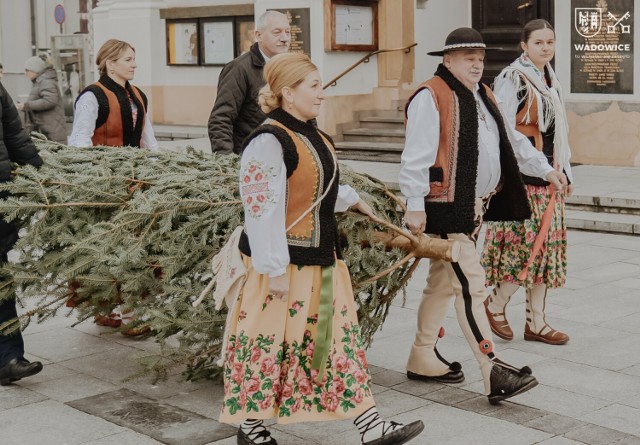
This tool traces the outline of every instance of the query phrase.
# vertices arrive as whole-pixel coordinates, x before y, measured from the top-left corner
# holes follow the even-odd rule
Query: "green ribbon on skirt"
[[[318,382],[323,378],[332,343],[333,335],[332,331],[334,310],[333,303],[333,269],[335,265],[326,267],[322,267],[322,279],[318,317],[318,322],[315,343],[315,347],[312,360],[311,369],[318,370]]]

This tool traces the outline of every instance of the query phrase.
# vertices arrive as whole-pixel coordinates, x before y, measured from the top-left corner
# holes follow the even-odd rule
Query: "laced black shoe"
[[[537,386],[538,382],[535,377],[531,375],[531,369],[526,366],[520,369],[515,368],[502,362],[496,362],[491,369],[490,380],[491,392],[488,396],[489,402],[494,405],[501,401],[525,392]]]
[[[271,436],[269,431],[265,429],[257,434],[256,436],[262,438],[268,438],[269,440],[261,442],[257,442],[251,439],[248,434],[244,433],[240,427],[237,434],[237,445],[255,445],[259,443],[261,445],[277,445],[277,441]]]
[[[368,442],[362,442],[362,445],[398,445],[406,443],[420,434],[424,430],[424,425],[422,421],[418,420],[402,426],[397,423],[392,421],[386,422],[390,427],[395,428],[392,432],[385,433],[383,436]]]

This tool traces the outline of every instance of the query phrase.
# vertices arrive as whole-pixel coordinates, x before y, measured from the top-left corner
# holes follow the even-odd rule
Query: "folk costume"
[[[359,196],[350,186],[338,186],[339,172],[332,141],[311,123],[303,122],[279,108],[267,114],[267,119],[245,141],[240,170],[240,188],[245,214],[245,231],[238,242],[247,269],[245,284],[230,314],[226,349],[223,353],[224,400],[220,418],[221,422],[242,424],[238,434],[239,443],[253,443],[246,438],[257,428],[262,428],[260,420],[275,417],[278,423],[335,420],[357,417],[356,422],[365,443],[402,443],[422,432],[423,424],[419,421],[406,425],[383,421],[379,418],[372,395],[371,380],[359,327],[349,272],[341,256],[334,212],[346,210],[359,201]],[[282,301],[269,294],[269,278],[284,275],[289,279],[288,301]],[[373,441],[366,439],[366,434],[373,428],[379,428],[378,438]],[[263,439],[270,434],[263,429]]]
[[[544,311],[548,288],[563,287],[566,277],[566,253],[567,247],[564,193],[553,190],[545,180],[523,176],[532,213],[531,217],[524,221],[493,222],[488,224],[482,259],[482,263],[487,273],[487,285],[495,286],[487,302],[487,311],[494,333],[502,338],[509,340],[514,337],[505,315],[505,307],[520,285],[526,289],[526,314],[525,339],[540,341],[551,344],[565,344],[569,339],[568,335],[551,328],[546,322]],[[504,101],[508,125],[527,137],[535,148],[544,154],[549,164],[564,172],[572,183],[566,114],[562,101],[562,90],[551,64],[546,65],[544,72],[540,72],[524,53],[519,58],[501,72],[495,82],[495,94]],[[541,247],[538,252],[534,251],[536,240]],[[542,223],[547,210],[548,223]]]
[[[249,417],[259,419],[275,417],[282,423],[350,417],[373,405],[367,365],[362,347],[348,272],[339,255],[334,210],[345,210],[359,200],[355,191],[334,181],[327,196],[294,227],[285,233],[285,227],[296,219],[323,194],[337,166],[333,159],[328,138],[311,125],[296,119],[280,108],[269,113],[269,118],[247,138],[241,162],[240,175],[241,193],[245,211],[245,233],[239,244],[248,270],[245,284],[234,310],[224,365],[225,396],[220,421],[239,422]],[[335,302],[327,315],[333,330],[329,354],[320,385],[317,381],[321,368],[313,370],[311,365],[317,346],[321,294],[328,290]],[[269,278],[284,274],[290,277],[289,301],[283,302],[269,295]],[[358,377],[347,385],[347,373]],[[344,353],[344,346],[352,350],[351,359]],[[350,408],[345,412],[340,405],[344,403]]]
[[[494,403],[532,388],[537,382],[527,367],[518,369],[501,361],[493,348],[491,332],[483,304],[486,297],[485,274],[476,251],[476,239],[483,219],[493,221],[526,219],[530,213],[523,184],[518,169],[531,176],[544,177],[552,170],[543,155],[532,148],[524,136],[505,126],[495,98],[488,87],[482,84],[471,91],[441,63],[433,78],[420,85],[405,106],[406,138],[399,176],[400,189],[407,198],[407,211],[426,211],[427,219],[425,233],[445,239],[455,239],[462,245],[459,262],[430,260],[428,279],[419,310],[416,336],[407,364],[407,375],[414,379],[461,382],[464,378],[459,362],[450,363],[439,354],[436,345],[449,302],[454,295],[458,322],[480,366],[485,390],[490,402]],[[449,34],[444,50],[428,54],[437,55],[456,49],[485,49],[480,33],[468,28],[461,28]]]
[[[127,82],[124,88],[105,74],[97,82],[87,87],[78,97],[75,104],[75,112],[72,133],[69,139],[69,145],[80,147],[99,146],[97,145],[120,147],[126,146],[147,148],[153,150],[158,150],[158,146],[148,114],[148,103],[146,95],[138,88]]]
[[[159,147],[148,114],[148,101],[146,95],[138,88],[127,81],[123,87],[107,75],[102,75],[98,81],[84,89],[76,99],[72,133],[69,138],[69,145],[79,147],[103,146],[145,148],[158,151]],[[94,321],[97,325],[120,328],[122,334],[128,336],[137,336],[145,334],[150,330],[150,326],[136,315],[134,311],[124,311],[118,306],[110,314],[96,314]],[[75,306],[80,283],[72,279],[69,283],[70,297],[66,304],[70,307]]]

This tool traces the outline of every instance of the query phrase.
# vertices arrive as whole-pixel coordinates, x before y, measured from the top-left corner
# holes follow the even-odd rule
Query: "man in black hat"
[[[486,394],[492,404],[529,390],[538,384],[528,367],[518,368],[501,361],[493,349],[492,335],[483,303],[486,297],[485,273],[476,250],[476,240],[483,220],[523,220],[529,217],[530,209],[519,170],[528,175],[545,179],[561,190],[567,183],[563,174],[553,170],[542,153],[535,150],[524,136],[505,125],[494,96],[489,88],[481,83],[486,47],[479,32],[470,28],[459,28],[450,33],[442,51],[434,51],[427,54],[444,57],[434,77],[421,84],[405,105],[406,139],[399,176],[400,189],[407,198],[406,226],[415,234],[423,232],[436,237],[456,240],[461,246],[459,261],[450,263],[440,260],[431,260],[427,284],[419,310],[416,336],[407,365],[407,376],[412,379],[460,382],[465,378],[459,363],[449,363],[437,351],[436,342],[443,334],[442,325],[451,297],[455,296],[455,308],[459,324],[480,365]]]

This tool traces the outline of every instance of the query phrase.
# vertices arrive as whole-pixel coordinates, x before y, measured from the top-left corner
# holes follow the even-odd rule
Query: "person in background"
[[[245,141],[240,170],[240,187],[245,216],[245,230],[238,245],[248,272],[240,294],[229,316],[230,320],[223,364],[224,397],[220,422],[240,424],[236,442],[241,445],[273,445],[278,444],[263,423],[265,419],[276,418],[278,423],[337,420],[353,418],[364,445],[404,444],[419,435],[425,425],[419,420],[406,425],[381,419],[373,399],[371,379],[359,327],[350,276],[340,250],[335,212],[352,208],[371,216],[373,211],[350,186],[339,186],[339,169],[332,140],[313,124],[324,98],[320,76],[317,68],[305,54],[288,53],[275,56],[265,66],[266,85],[260,92],[260,103],[268,118]]]
[[[239,155],[244,139],[265,119],[265,115],[258,106],[258,92],[264,84],[263,73],[263,66],[272,57],[279,54],[288,52],[291,39],[291,30],[289,22],[285,15],[276,11],[267,11],[258,18],[256,25],[255,36],[256,41],[249,50],[224,66],[218,80],[217,95],[208,123],[208,130],[212,151],[227,154],[235,153]]]
[[[1,62],[0,64],[0,80],[2,79],[3,75],[3,66]]]
[[[487,284],[495,287],[485,303],[487,313],[493,333],[506,340],[513,340],[513,332],[506,318],[506,307],[511,297],[521,285],[526,289],[526,321],[523,339],[555,345],[564,345],[570,340],[568,334],[549,327],[545,318],[547,289],[562,287],[566,279],[566,262],[567,236],[565,216],[565,195],[547,181],[527,175],[523,175],[532,216],[524,221],[498,221],[488,223],[482,259],[482,263],[487,273]],[[536,19],[527,23],[522,30],[521,43],[523,54],[497,76],[494,86],[495,95],[503,101],[507,125],[526,136],[537,150],[544,154],[549,164],[566,174],[570,183],[565,193],[569,197],[573,190],[567,122],[560,84],[550,63],[554,56],[556,43],[554,29],[546,20]]]
[[[83,90],[76,101],[72,133],[69,139],[69,145],[79,147],[104,146],[142,148],[153,150],[159,149],[148,114],[148,101],[146,95],[138,88],[130,83],[134,76],[136,68],[135,50],[129,43],[115,39],[110,39],[103,44],[97,54],[96,59],[101,79]],[[135,316],[133,311],[123,312],[118,308],[110,314],[97,314],[94,321],[99,325],[120,328],[123,335],[134,336],[146,334],[150,329],[149,325]],[[74,295],[80,283],[72,281],[68,284],[72,295],[66,305],[73,306]]]
[[[148,113],[148,101],[146,95],[138,88],[130,83],[133,78],[137,67],[134,48],[129,43],[115,39],[110,39],[103,44],[97,53],[96,60],[99,69],[100,79],[82,91],[75,102],[73,127],[68,145],[79,147],[104,146],[144,148],[158,150],[158,146]]]
[[[551,167],[543,154],[534,149],[524,136],[504,124],[497,102],[490,89],[480,82],[483,73],[486,48],[480,33],[472,28],[459,28],[448,34],[443,50],[427,54],[443,57],[434,77],[421,84],[406,104],[406,142],[402,155],[399,176],[400,189],[407,200],[407,210],[404,217],[407,227],[415,234],[425,233],[435,237],[456,240],[460,245],[459,261],[430,260],[427,282],[418,312],[417,331],[407,364],[407,375],[410,379],[460,383],[464,378],[460,363],[446,361],[436,348],[449,303],[454,296],[458,323],[480,367],[485,394],[492,405],[529,390],[538,384],[529,367],[517,368],[501,360],[494,348],[491,331],[484,306],[486,276],[476,249],[476,241],[483,220],[524,220],[531,214],[520,172],[548,180],[560,188],[567,182],[565,176]]]
[[[12,162],[24,165],[41,166],[43,162],[39,155],[35,146],[29,136],[24,130],[18,112],[9,94],[0,82],[0,184],[11,180]],[[6,385],[38,373],[43,369],[42,362],[30,362],[24,358],[24,341],[19,329],[8,335],[0,335],[0,385]],[[14,222],[6,222],[0,214],[0,289],[12,288],[11,279],[1,268],[8,260],[8,253],[18,239],[18,228]],[[0,325],[17,317],[15,294],[15,290],[11,289],[8,296],[0,294]],[[1,193],[0,197],[7,197]]]
[[[47,60],[46,54],[34,56],[25,61],[25,75],[33,84],[27,102],[17,104],[17,109],[25,112],[27,127],[32,131],[38,131],[51,140],[63,144],[67,142],[66,120],[56,71]]]

